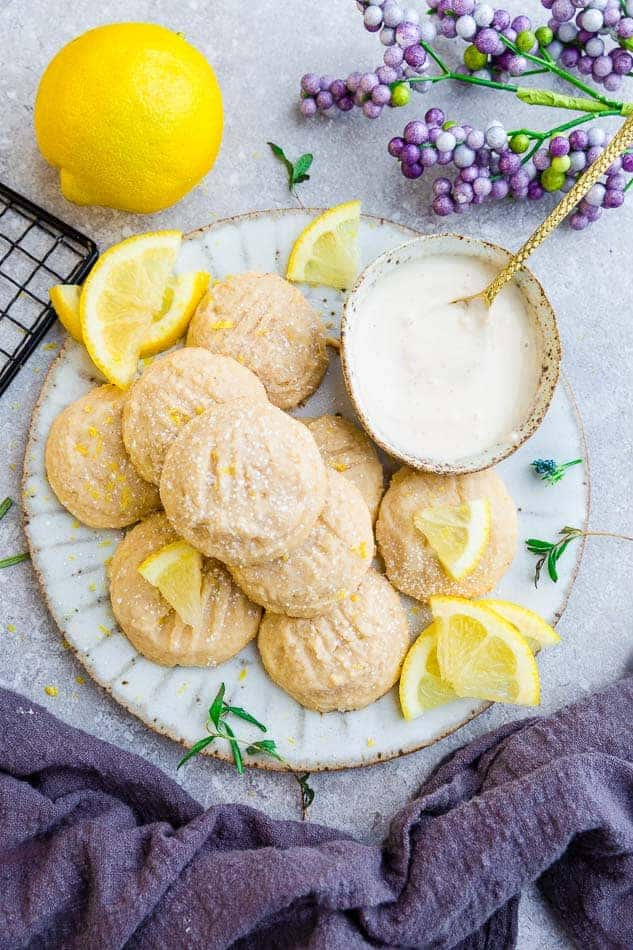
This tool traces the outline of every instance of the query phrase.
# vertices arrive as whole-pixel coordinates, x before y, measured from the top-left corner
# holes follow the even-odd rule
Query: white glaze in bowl
[[[514,452],[540,425],[551,402],[560,371],[561,349],[555,314],[540,284],[530,271],[523,269],[514,279],[526,303],[540,340],[540,373],[536,390],[527,414],[513,432],[482,450],[455,460],[448,460],[423,454],[411,443],[409,447],[404,447],[401,434],[389,431],[385,424],[385,419],[369,408],[362,395],[359,342],[366,329],[367,302],[372,292],[383,279],[405,265],[431,257],[472,256],[500,270],[510,257],[510,252],[496,245],[459,235],[441,234],[420,237],[380,256],[365,269],[358,279],[344,307],[341,334],[341,355],[346,386],[357,414],[372,439],[393,457],[414,468],[444,474],[461,474],[489,468]]]

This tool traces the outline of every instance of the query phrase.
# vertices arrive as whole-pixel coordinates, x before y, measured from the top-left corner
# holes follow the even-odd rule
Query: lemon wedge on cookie
[[[300,234],[292,248],[287,267],[287,279],[294,282],[304,282],[309,284],[329,286],[339,290],[350,289],[358,273],[359,267],[358,235],[361,205],[360,201],[350,201],[328,209],[308,224]]]
[[[183,541],[176,541],[165,546],[145,559],[138,568],[139,573],[151,584],[158,589],[160,593],[175,611],[184,623],[193,627],[199,626],[202,619],[202,602],[201,598],[202,578],[202,554]]]
[[[457,597],[435,596],[429,600],[434,620],[438,622],[437,647],[437,658],[441,678],[450,684],[459,696],[523,705],[538,705],[540,696],[540,685],[538,669],[527,639],[510,623],[499,614],[481,603]]]
[[[490,505],[488,499],[473,499],[458,506],[440,506],[422,509],[416,512],[413,517],[416,528],[423,533],[447,573],[456,581],[468,575],[476,568],[488,542],[490,533]]]
[[[403,715],[406,720],[411,720],[436,707],[456,699],[457,695],[451,686],[441,678],[437,657],[437,638],[439,626],[438,622],[432,622],[419,636],[408,651],[403,664],[399,687],[399,696]]]

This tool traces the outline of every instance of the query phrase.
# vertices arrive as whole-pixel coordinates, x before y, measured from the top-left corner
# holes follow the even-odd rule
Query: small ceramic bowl
[[[528,415],[518,427],[514,438],[498,442],[483,451],[449,462],[414,453],[405,453],[391,441],[380,420],[369,416],[362,402],[355,364],[354,341],[358,332],[362,332],[364,301],[377,282],[403,264],[431,256],[472,255],[500,270],[512,255],[508,250],[491,243],[456,234],[425,235],[382,254],[367,267],[358,278],[344,306],[341,330],[341,358],[346,387],[359,419],[370,436],[384,451],[412,468],[443,474],[464,474],[489,468],[510,455],[536,431],[549,408],[559,376],[561,359],[561,347],[555,313],[538,279],[525,267],[513,278],[525,297],[540,335],[542,360],[541,373],[536,393]]]

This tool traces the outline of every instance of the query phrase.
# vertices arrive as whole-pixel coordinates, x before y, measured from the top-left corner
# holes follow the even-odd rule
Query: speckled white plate
[[[44,466],[45,441],[53,418],[68,404],[82,395],[99,380],[82,347],[70,341],[52,366],[33,415],[24,473],[26,530],[33,560],[49,607],[61,631],[92,677],[112,694],[114,699],[153,729],[189,745],[205,734],[206,711],[222,680],[227,684],[227,695],[265,722],[290,766],[311,771],[366,765],[421,748],[451,733],[486,707],[483,703],[464,700],[446,705],[411,723],[402,720],[395,690],[364,710],[343,714],[320,714],[306,711],[273,684],[265,674],[254,642],[229,662],[216,669],[165,669],[141,657],[117,627],[109,605],[105,566],[122,532],[94,530],[79,524],[60,506],[47,483]],[[567,473],[564,490],[546,486],[533,476],[529,464],[534,457],[587,458],[581,423],[568,385],[561,384],[542,427],[531,440],[499,467],[519,508],[520,537],[552,538],[563,525],[586,525],[589,501],[588,468],[579,466]],[[189,236],[180,254],[179,269],[206,268],[218,277],[247,270],[283,271],[292,243],[314,212],[292,210],[255,213],[219,222]],[[561,578],[556,586],[545,577],[537,590],[533,584],[534,559],[520,543],[515,561],[499,587],[498,596],[520,602],[555,622],[564,610],[582,552],[580,544],[560,564]],[[305,416],[337,411],[354,418],[343,384],[338,357],[333,350],[329,369],[321,388],[297,414]],[[359,236],[363,266],[387,249],[411,238],[417,232],[389,222],[364,216]],[[306,289],[307,296],[336,330],[342,302],[341,294],[324,288]],[[426,624],[423,610],[411,611],[412,636]],[[274,762],[250,760],[249,764],[278,767]],[[210,753],[229,758],[220,746]]]

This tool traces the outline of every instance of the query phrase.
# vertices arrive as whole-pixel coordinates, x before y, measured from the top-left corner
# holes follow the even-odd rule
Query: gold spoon
[[[469,303],[479,298],[490,308],[496,296],[505,285],[522,267],[531,254],[572,210],[602,176],[606,170],[625,149],[633,144],[633,116],[630,116],[623,124],[597,159],[581,176],[550,213],[503,268],[483,290],[475,294],[452,301],[454,303]]]

